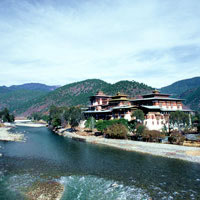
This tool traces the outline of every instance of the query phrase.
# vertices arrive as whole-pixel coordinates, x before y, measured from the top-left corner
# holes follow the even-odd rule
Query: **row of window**
[[[160,124],[163,125],[164,123],[164,121],[159,122],[159,120],[157,120],[157,122],[152,121],[152,123],[151,121],[152,125],[156,124],[156,122],[158,126]],[[147,125],[147,123],[149,122],[145,121],[145,125]]]

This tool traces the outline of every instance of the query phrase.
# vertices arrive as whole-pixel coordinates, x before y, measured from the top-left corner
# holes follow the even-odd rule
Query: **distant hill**
[[[11,87],[1,86],[0,89],[0,109],[7,107],[10,111],[17,113],[26,103],[31,101],[36,98],[40,97],[47,94],[48,92],[52,91],[58,87],[59,86],[48,86],[44,84],[36,83],[30,83],[26,84],[20,85],[9,86]]]
[[[168,93],[173,95],[178,96],[187,91],[188,90],[199,87],[200,85],[200,77],[193,77],[195,78],[186,79],[178,81],[168,86],[161,88],[161,92]]]
[[[185,104],[187,105],[194,110],[199,110],[200,112],[200,87],[196,88],[195,88],[188,90],[180,95],[180,99],[181,98],[185,99]]]
[[[3,86],[0,87],[0,91],[3,90],[11,91],[12,89],[12,91],[15,90],[29,90],[44,91],[52,91],[58,88],[59,87],[61,86],[49,86],[44,84],[38,83],[25,83],[27,84],[17,85],[13,85],[9,87]]]
[[[53,104],[59,106],[85,105],[85,106],[89,104],[89,97],[95,94],[96,94],[97,91],[101,90],[105,93],[111,95],[113,95],[119,92],[127,94],[131,97],[133,97],[137,95],[147,93],[154,89],[142,83],[140,83],[133,81],[121,81],[114,84],[111,84],[101,80],[97,79],[89,79],[87,80],[68,84],[53,91],[43,96],[30,101],[23,105],[18,111],[18,113],[22,113],[24,115],[29,115],[33,112],[40,111],[44,112],[48,110],[49,107]]]
[[[185,101],[184,103],[192,109],[195,110],[199,110],[200,112],[200,77],[194,77],[194,78],[178,81],[168,86],[161,88],[161,92],[166,93],[172,94],[173,96],[185,99]]]

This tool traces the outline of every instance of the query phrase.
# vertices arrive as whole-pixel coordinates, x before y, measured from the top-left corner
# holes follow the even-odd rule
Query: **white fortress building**
[[[154,90],[152,93],[141,96],[143,98],[131,100],[132,105],[135,105],[139,107],[145,113],[145,117],[144,124],[149,130],[162,130],[163,126],[165,125],[168,129],[169,125],[169,116],[171,112],[177,111],[181,111],[189,113],[192,112],[190,111],[192,110],[183,108],[183,102],[182,104],[183,99],[171,98],[169,94],[161,94],[158,90]]]
[[[93,116],[96,120],[101,119],[107,119],[105,120],[114,119],[118,119],[123,118],[128,120],[132,120],[132,114],[136,109],[140,109],[144,112],[145,116],[144,125],[150,130],[157,130],[161,131],[164,126],[169,127],[169,116],[171,112],[180,111],[186,112],[188,113],[193,112],[189,109],[185,109],[182,103],[183,99],[171,98],[169,94],[161,94],[158,90],[154,90],[152,93],[143,95],[140,99],[128,99],[126,95],[118,93],[114,96],[109,96],[100,91],[95,95],[90,97],[91,104],[88,108],[88,110],[84,112],[86,117]]]

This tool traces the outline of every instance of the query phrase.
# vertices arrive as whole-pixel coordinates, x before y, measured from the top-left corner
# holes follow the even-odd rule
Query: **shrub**
[[[128,130],[126,126],[122,124],[114,124],[112,125],[107,128],[106,128],[105,132],[105,136],[106,136],[110,138],[120,139],[124,139],[128,137],[127,136]]]
[[[177,144],[182,145],[185,139],[185,138],[180,132],[176,131],[175,131],[173,132],[172,132],[168,139],[168,141],[172,144]]]
[[[141,136],[145,129],[145,126],[141,124],[138,124],[136,127],[136,134],[139,136]]]
[[[111,120],[98,120],[98,123],[97,121],[96,126],[97,130],[101,132],[102,134],[103,132],[108,126],[112,125],[112,124]]]
[[[157,142],[161,142],[159,141],[163,138],[165,138],[165,134],[156,130],[144,130],[144,132],[142,134],[143,139],[147,140],[145,141],[150,141],[150,142],[154,141]]]
[[[114,125],[115,124],[120,124],[124,125],[128,130],[129,125],[128,124],[128,120],[122,119],[115,119],[113,120],[98,120],[97,124],[96,122],[96,127],[98,131],[103,132],[110,126]]]

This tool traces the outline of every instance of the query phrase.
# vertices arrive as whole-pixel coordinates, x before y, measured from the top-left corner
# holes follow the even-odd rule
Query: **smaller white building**
[[[138,106],[145,113],[145,117],[144,124],[149,130],[157,130],[161,131],[166,125],[167,130],[169,127],[169,117],[171,112],[180,111],[186,112],[190,113],[192,111],[189,109],[183,109],[183,102],[182,104],[183,99],[173,98],[171,98],[169,94],[163,94],[158,91],[159,90],[154,90],[152,93],[141,96],[143,98],[131,100],[132,105]]]

